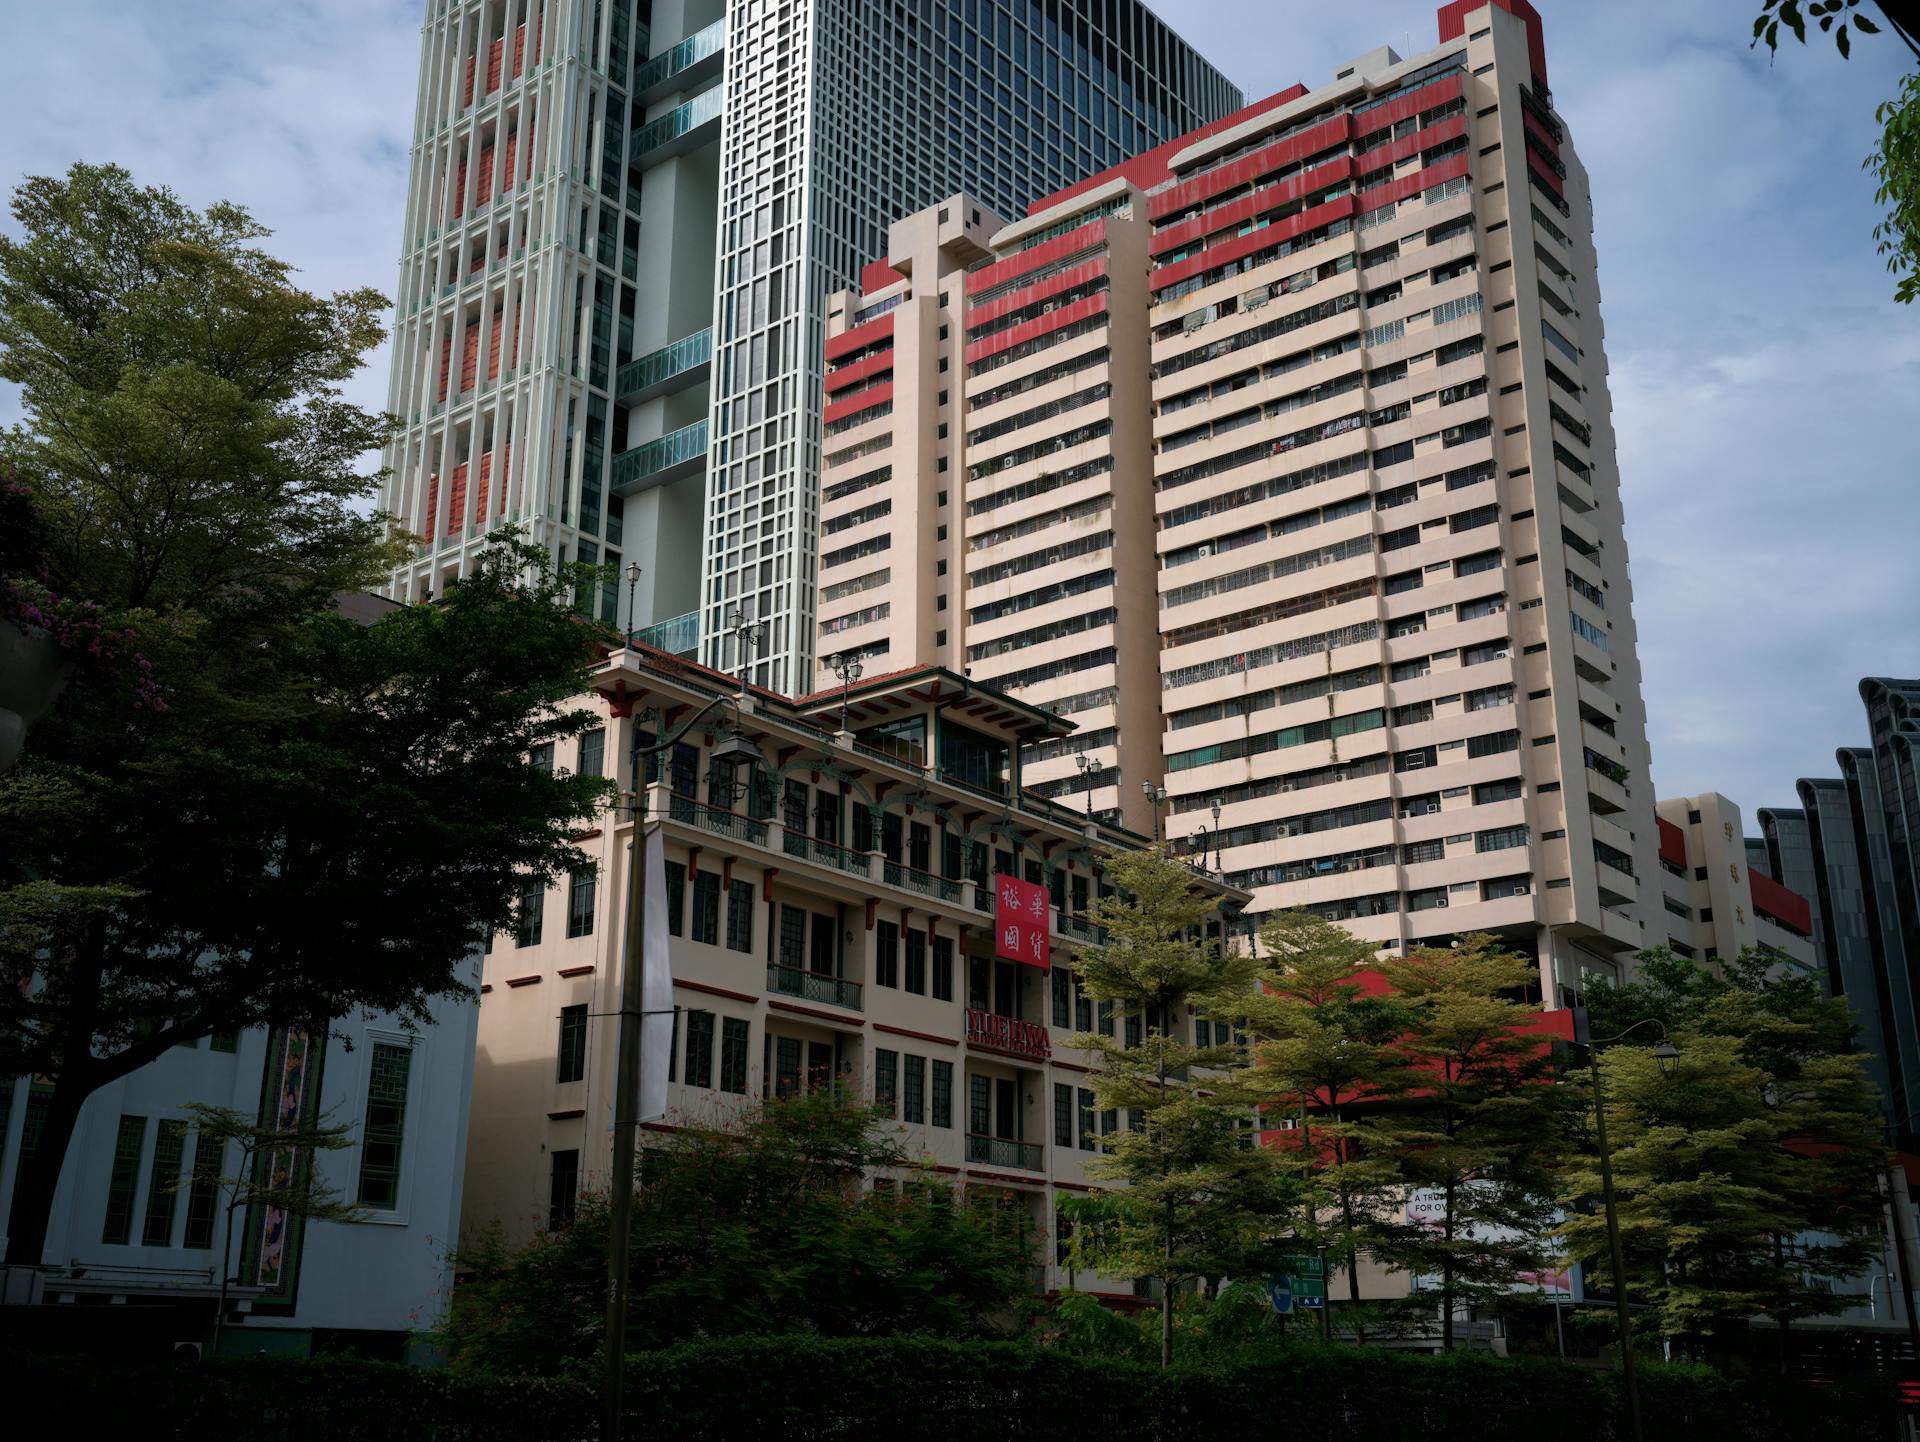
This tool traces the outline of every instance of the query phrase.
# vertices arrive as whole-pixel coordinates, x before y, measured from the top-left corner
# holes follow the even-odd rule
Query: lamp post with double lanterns
[[[633,647],[637,620],[636,601],[637,584],[643,573],[643,568],[636,562],[629,562],[624,570],[624,576],[627,582],[628,594],[626,641],[629,649]]]
[[[1168,796],[1167,788],[1162,784],[1150,780],[1141,782],[1142,792],[1148,799],[1152,808],[1153,818],[1153,840],[1157,846],[1161,840],[1160,808]]]
[[[1087,818],[1091,820],[1093,816],[1092,798],[1093,784],[1098,764],[1086,751],[1076,754],[1076,765],[1083,777],[1083,790]]]
[[[766,623],[749,619],[742,607],[735,606],[727,613],[727,626],[736,639],[735,656],[740,675],[741,696],[744,701],[748,694],[748,666],[750,659],[749,648],[758,649],[765,643]]]
[[[1656,1018],[1645,1018],[1612,1037],[1570,1042],[1587,1050],[1592,1078],[1597,1148],[1599,1157],[1616,1322],[1633,1442],[1642,1442],[1643,1434],[1635,1357],[1633,1349],[1626,1277],[1607,1133],[1600,1050],[1621,1042],[1637,1030],[1650,1025],[1659,1028],[1661,1040],[1652,1052],[1663,1074],[1671,1071],[1680,1054],[1668,1038],[1665,1026]]]
[[[840,731],[843,735],[849,733],[849,696],[851,684],[859,679],[862,673],[862,663],[858,653],[844,652],[836,656],[831,664],[831,668],[842,684],[841,722]]]
[[[1222,815],[1222,807],[1220,801],[1216,800],[1211,804],[1211,815],[1213,823],[1213,840],[1215,856],[1214,871],[1224,878],[1224,871],[1221,855],[1221,843],[1220,826]]]

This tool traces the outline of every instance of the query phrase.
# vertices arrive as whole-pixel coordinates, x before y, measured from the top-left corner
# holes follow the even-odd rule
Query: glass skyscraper
[[[669,650],[737,668],[730,617],[764,623],[762,644],[747,657],[754,680],[788,690],[812,677],[823,301],[884,249],[890,219],[961,190],[1004,212],[1233,110],[1240,93],[1137,0],[428,0],[389,404],[405,427],[388,452],[387,508],[423,540],[392,586],[405,599],[445,586],[495,525],[519,521],[555,556],[642,567],[637,585],[607,584],[592,608]]]

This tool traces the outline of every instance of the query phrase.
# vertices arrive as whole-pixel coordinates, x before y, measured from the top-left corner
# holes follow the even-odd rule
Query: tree
[[[1874,115],[1883,132],[1875,150],[1863,161],[1863,168],[1876,179],[1876,203],[1888,209],[1872,233],[1889,272],[1896,278],[1895,300],[1909,304],[1920,298],[1920,71],[1904,77],[1898,97],[1881,103]],[[1803,45],[1807,43],[1806,20],[1813,19],[1821,31],[1832,35],[1841,58],[1851,58],[1849,27],[1867,34],[1879,34],[1879,26],[1861,10],[1861,0],[1812,0],[1803,16],[1799,0],[1766,0],[1754,23],[1752,45],[1764,43],[1777,55],[1782,24]],[[1910,23],[1884,3],[1879,7],[1893,32],[1920,58],[1920,44]]]
[[[629,1337],[637,1349],[717,1336],[803,1332],[846,1337],[923,1333],[946,1337],[999,1335],[1014,1330],[1028,1294],[1032,1244],[1017,1217],[926,1174],[863,1183],[874,1170],[915,1169],[880,1114],[832,1089],[752,1104],[728,1132],[689,1128],[662,1136],[643,1153],[633,1221]],[[513,1253],[490,1241],[469,1249],[456,1260],[470,1275],[455,1292],[445,1334],[453,1365],[478,1371],[584,1375],[598,1369],[605,1316],[606,1198],[587,1196],[572,1219]]]
[[[1230,1067],[1243,1060],[1243,1048],[1232,1042],[1200,1046],[1179,1040],[1174,1023],[1196,1004],[1224,1016],[1236,1015],[1252,993],[1257,963],[1249,953],[1231,948],[1207,929],[1220,921],[1217,900],[1195,885],[1193,871],[1156,850],[1111,854],[1102,865],[1112,889],[1096,902],[1095,918],[1105,930],[1105,944],[1077,949],[1079,986],[1093,999],[1143,1021],[1142,1040],[1129,1047],[1098,1031],[1072,1042],[1099,1055],[1089,1079],[1102,1109],[1124,1109],[1136,1120],[1126,1131],[1105,1136],[1095,1173],[1125,1183],[1125,1189],[1103,1198],[1103,1216],[1086,1249],[1099,1267],[1122,1277],[1153,1277],[1160,1283],[1161,1362],[1170,1366],[1175,1293],[1193,1280],[1264,1273],[1278,1256],[1295,1198],[1266,1151],[1256,1144],[1251,1109],[1195,1070]]]
[[[227,1298],[233,1270],[232,1249],[236,1212],[256,1207],[279,1211],[289,1218],[351,1222],[364,1215],[363,1210],[340,1197],[319,1175],[315,1155],[352,1147],[351,1127],[316,1125],[282,1129],[260,1124],[238,1110],[191,1102],[182,1108],[192,1119],[198,1135],[195,1174],[181,1180],[182,1187],[211,1183],[223,1201],[220,1288],[213,1338],[213,1353],[218,1356],[227,1313]],[[211,1148],[223,1168],[230,1146],[235,1147],[236,1164],[231,1172],[202,1173],[198,1165],[199,1149]]]
[[[1842,999],[1823,996],[1815,982],[1762,951],[1745,951],[1719,978],[1661,948],[1640,957],[1640,979],[1619,987],[1590,982],[1588,996],[1595,1031],[1607,1036],[1648,1017],[1662,1023],[1679,1054],[1665,1072],[1648,1047],[1621,1045],[1603,1051],[1601,1061],[1627,1279],[1636,1300],[1652,1303],[1650,1324],[1697,1356],[1713,1355],[1762,1313],[1786,1327],[1794,1318],[1831,1313],[1837,1300],[1832,1287],[1860,1274],[1877,1247],[1882,1217],[1876,1182],[1886,1160],[1860,1059],[1849,1051],[1853,1029]],[[1577,1255],[1600,1256],[1604,1249],[1604,1221],[1596,1214],[1580,1214],[1559,1229]],[[1566,1176],[1563,1193],[1570,1199],[1590,1197],[1600,1189],[1596,1169],[1582,1164]]]
[[[586,569],[560,568],[510,535],[491,547],[438,604],[402,607],[365,627],[336,613],[334,595],[383,575],[389,554],[378,521],[353,510],[379,483],[351,466],[387,425],[340,400],[335,388],[380,336],[372,291],[325,299],[293,288],[284,265],[249,243],[264,233],[231,205],[197,213],[111,167],[76,166],[65,180],[32,179],[14,198],[22,236],[0,240],[0,374],[22,384],[27,420],[4,439],[33,513],[37,549],[0,580],[0,620],[66,637],[82,653],[118,654],[115,662],[81,667],[0,785],[0,1074],[36,1073],[53,1083],[41,1144],[16,1178],[7,1261],[40,1263],[54,1189],[83,1102],[102,1086],[205,1034],[267,1023],[319,1032],[356,1007],[423,1022],[435,997],[462,993],[468,957],[487,933],[513,924],[522,891],[579,864],[575,835],[610,799],[611,783],[538,764],[543,749],[594,724],[564,704],[583,689],[604,638],[565,608]]]
[[[1492,936],[1474,933],[1449,946],[1425,946],[1377,965],[1405,1009],[1411,1025],[1392,1045],[1418,1081],[1384,1123],[1407,1185],[1432,1197],[1433,1213],[1423,1224],[1392,1233],[1375,1249],[1377,1258],[1395,1270],[1438,1277],[1443,1349],[1453,1348],[1455,1314],[1462,1301],[1483,1309],[1497,1309],[1524,1279],[1547,1269],[1553,1253],[1547,1238],[1556,1213],[1553,1166],[1562,1150],[1567,1112],[1578,1096],[1556,1083],[1555,1063],[1544,1043],[1527,1029],[1535,1008],[1517,999],[1538,977],[1530,959],[1502,949]]]
[[[1302,1219],[1302,1238],[1348,1276],[1346,1312],[1358,1341],[1365,1342],[1358,1272],[1359,1256],[1389,1242],[1400,1229],[1393,1216],[1405,1197],[1405,1180],[1378,1108],[1407,1092],[1413,1082],[1396,1042],[1412,1024],[1404,1002],[1365,990],[1359,973],[1375,964],[1375,947],[1309,912],[1295,911],[1272,914],[1261,931],[1260,994],[1245,1007],[1257,1038],[1252,1067],[1236,1079],[1238,1094],[1256,1103],[1273,1123],[1285,1124],[1276,1153],[1283,1168],[1310,1193]]]

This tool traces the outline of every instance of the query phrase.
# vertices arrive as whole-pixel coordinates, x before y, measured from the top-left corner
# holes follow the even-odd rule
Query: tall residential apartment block
[[[1656,802],[1659,870],[1664,915],[1664,943],[1677,954],[1710,967],[1735,958],[1748,948],[1760,948],[1786,964],[1810,974],[1818,972],[1813,911],[1808,897],[1781,879],[1782,868],[1764,840],[1746,836],[1739,806],[1716,792],[1663,800]]]
[[[1540,22],[1525,0],[1461,0],[1439,11],[1439,47],[1408,59],[1377,49],[1310,94],[1298,86],[1042,200],[1003,227],[965,195],[896,224],[885,264],[829,303],[819,619],[822,685],[842,650],[881,670],[933,656],[1081,725],[1033,754],[1027,784],[1211,855],[1260,910],[1305,905],[1387,948],[1484,928],[1537,952],[1550,1006],[1658,940],[1657,839],[1598,301],[1588,182],[1549,95]]]
[[[777,689],[803,689],[812,676],[823,301],[885,243],[887,221],[961,187],[1010,212],[1073,178],[1230,111],[1239,93],[1136,0],[428,0],[388,404],[405,427],[389,449],[385,507],[423,540],[391,582],[394,595],[412,600],[456,578],[490,529],[516,521],[555,556],[642,567],[630,609],[612,581],[592,604],[667,649],[729,663],[727,621],[737,611],[767,626],[752,674]]]

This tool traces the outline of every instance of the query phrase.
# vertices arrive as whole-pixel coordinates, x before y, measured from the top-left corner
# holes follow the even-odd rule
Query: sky
[[[1864,675],[1920,676],[1920,439],[1920,306],[1899,307],[1870,235],[1877,213],[1860,161],[1874,144],[1873,107],[1893,93],[1909,55],[1890,34],[1858,38],[1850,63],[1826,45],[1786,47],[1776,62],[1746,44],[1758,0],[1535,0],[1544,16],[1552,95],[1591,178],[1604,320],[1656,790],[1663,796],[1720,790],[1745,809],[1793,804],[1796,777],[1832,774],[1834,748],[1866,740],[1856,683]],[[61,171],[76,160],[113,161],[195,203],[238,201],[275,232],[271,245],[317,290],[395,285],[423,0],[63,0],[0,6],[0,52],[16,57],[0,100],[0,182]],[[1408,55],[1435,44],[1434,4],[1386,0],[1155,0],[1153,7],[1254,99],[1293,83],[1326,84],[1341,63],[1385,43]],[[348,388],[353,400],[378,408],[387,392],[384,349]],[[0,425],[18,419],[18,399],[0,389]]]

